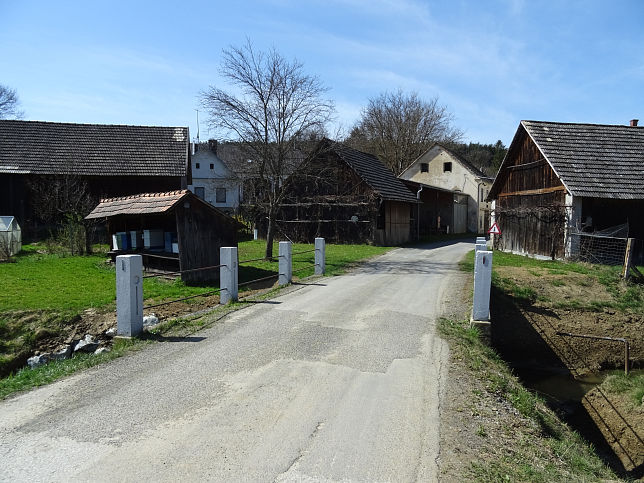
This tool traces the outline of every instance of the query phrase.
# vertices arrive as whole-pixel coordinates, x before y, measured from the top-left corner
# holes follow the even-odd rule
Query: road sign
[[[488,234],[492,234],[501,235],[501,231],[497,223],[495,222],[490,228],[488,231]]]

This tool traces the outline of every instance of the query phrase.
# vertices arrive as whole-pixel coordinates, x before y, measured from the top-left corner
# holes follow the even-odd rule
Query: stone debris
[[[143,318],[143,326],[146,327],[156,325],[160,322],[159,321],[158,317],[154,314],[149,314],[151,315],[145,316]]]
[[[78,341],[74,347],[74,352],[82,351],[85,352],[94,352],[98,348],[99,344],[95,340],[93,336],[89,334],[86,334],[85,338]]]
[[[100,347],[93,353],[96,355],[98,355],[104,353],[110,352],[110,349],[107,347]]]
[[[49,361],[49,358],[50,354],[44,353],[46,354],[37,355],[30,357],[27,361],[28,366],[32,369],[45,364]]]
[[[105,335],[108,337],[113,337],[117,335],[117,328],[115,327],[113,327],[105,331]]]
[[[66,345],[66,346],[58,351],[51,354],[50,355],[50,360],[62,360],[70,358],[72,353],[72,346],[70,345]]]

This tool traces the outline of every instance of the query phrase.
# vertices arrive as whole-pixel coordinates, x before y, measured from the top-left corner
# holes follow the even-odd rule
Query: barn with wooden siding
[[[22,227],[26,239],[35,239],[48,235],[48,227],[43,225],[39,217],[37,198],[42,197],[38,186],[50,186],[52,180],[61,179],[83,189],[96,203],[102,198],[130,195],[143,192],[152,192],[185,189],[191,183],[189,141],[188,127],[174,127],[86,124],[12,120],[0,120],[0,214],[15,216]]]
[[[194,271],[182,273],[181,277],[184,282],[195,283],[217,280],[219,276],[219,269],[197,270],[218,265],[220,261],[219,249],[223,246],[237,246],[237,221],[187,190],[179,190],[169,192],[141,194],[101,200],[97,207],[86,218],[106,220],[109,235],[113,245],[112,255],[131,254],[142,254],[145,268],[174,272],[190,270]]]
[[[489,199],[494,201],[494,216],[503,234],[495,239],[495,246],[502,250],[525,254],[561,258],[571,255],[574,246],[570,233],[594,233],[619,225],[626,225],[628,237],[644,238],[644,129],[634,119],[630,125],[608,125],[526,121],[521,121],[490,192]]]
[[[318,235],[336,243],[371,243],[381,245],[398,245],[411,240],[412,219],[417,205],[416,197],[377,157],[351,148],[343,144],[326,141],[326,145],[314,160],[298,171],[285,198],[278,216],[278,232],[293,240],[310,241]]]

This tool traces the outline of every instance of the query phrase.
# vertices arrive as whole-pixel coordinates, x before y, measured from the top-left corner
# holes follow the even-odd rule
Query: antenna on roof
[[[197,127],[197,134],[196,139],[198,144],[200,140],[199,121],[199,110],[197,109],[193,109],[196,111]]]

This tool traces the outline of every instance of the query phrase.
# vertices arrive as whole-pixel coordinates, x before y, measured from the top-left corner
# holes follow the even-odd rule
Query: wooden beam
[[[559,186],[539,189],[528,190],[518,191],[506,193],[500,193],[496,196],[501,197],[517,196],[526,195],[538,195],[561,191],[566,191],[565,187],[563,185]]]
[[[545,158],[542,158],[535,161],[527,163],[515,165],[508,166],[507,168],[512,170],[516,169],[529,168],[534,167],[538,165],[542,165],[547,163]]]

